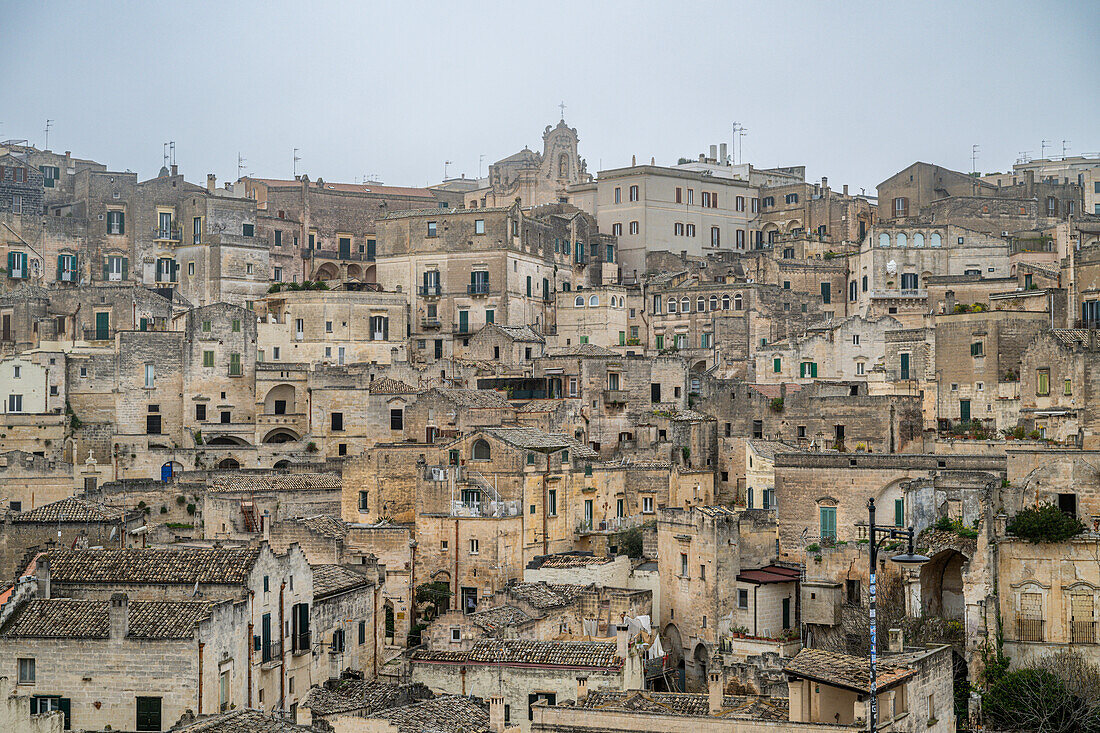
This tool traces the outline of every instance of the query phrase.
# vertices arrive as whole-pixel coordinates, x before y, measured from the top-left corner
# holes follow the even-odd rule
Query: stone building
[[[867,377],[873,368],[884,361],[886,333],[901,328],[901,322],[895,318],[887,316],[871,319],[853,316],[848,318],[810,327],[804,335],[793,335],[787,339],[758,348],[755,371],[757,383],[805,383],[816,378],[831,380],[855,380]]]
[[[1100,448],[1100,425],[1097,414],[1098,403],[1097,384],[1096,330],[1055,329],[1037,333],[1031,343],[1026,343],[1020,356],[1019,385],[1019,415],[1025,431],[1038,430],[1040,439],[1049,439],[1088,450]]]
[[[822,178],[820,183],[799,182],[765,186],[759,192],[761,201],[759,223],[763,241],[778,249],[805,236],[837,246],[850,242],[861,242],[874,221],[875,207],[866,196],[849,196],[847,184],[840,193],[829,187],[828,178]]]
[[[551,705],[574,694],[580,677],[584,678],[583,684],[595,691],[604,689],[617,690],[640,689],[643,683],[642,660],[630,645],[626,627],[619,627],[615,642],[577,641],[490,640],[477,641],[468,651],[417,651],[412,658],[412,680],[426,685],[434,691],[446,694],[472,694],[480,697],[503,696],[505,705],[504,722],[516,725],[525,733],[531,730],[534,706],[541,701]]]
[[[543,149],[541,153],[533,151],[525,146],[523,150],[490,165],[486,185],[467,192],[464,196],[467,208],[479,208],[509,206],[517,201],[526,208],[564,202],[568,199],[567,187],[592,181],[585,163],[578,153],[578,136],[575,128],[569,128],[562,118],[555,127],[547,125],[543,133]]]
[[[74,468],[72,464],[45,458],[36,454],[19,451],[0,452],[0,508],[18,512],[26,512],[69,497],[81,482],[74,479]]]
[[[489,323],[468,339],[468,347],[463,348],[464,355],[477,360],[494,362],[509,370],[530,375],[534,359],[542,356],[546,348],[546,339],[528,326],[505,326]]]
[[[14,215],[40,216],[43,212],[45,192],[43,172],[29,162],[24,154],[7,152],[0,155],[0,212],[9,212]],[[11,277],[12,258],[8,256],[8,273]]]

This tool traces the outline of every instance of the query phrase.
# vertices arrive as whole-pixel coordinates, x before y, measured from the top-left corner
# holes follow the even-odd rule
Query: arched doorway
[[[347,264],[347,278],[349,279],[360,280],[362,275],[362,271],[361,267],[357,264]]]
[[[953,549],[947,549],[938,553],[920,569],[922,616],[935,616],[955,620],[963,620],[965,613],[965,602],[963,592],[963,566],[968,560],[963,554]]]
[[[383,608],[384,612],[385,643],[391,645],[395,645],[395,616],[394,607],[392,601],[386,600]]]
[[[168,461],[162,465],[160,474],[162,482],[167,482],[176,474],[183,470],[182,464],[174,461]]]
[[[335,266],[330,263],[324,263],[314,274],[314,279],[320,281],[334,280],[338,278],[338,272]]]
[[[269,390],[264,401],[264,413],[268,415],[279,415],[291,413],[295,412],[295,406],[296,392],[294,386],[287,384],[279,384]]]
[[[685,665],[683,654],[682,637],[676,625],[671,623],[665,627],[662,635],[667,656],[666,668],[666,678],[670,691],[681,692],[685,690]]]
[[[707,672],[710,656],[705,644],[701,642],[696,645],[693,652],[689,671],[689,677],[687,681],[687,687],[689,691],[704,691],[708,689]]]
[[[278,470],[288,470],[290,467],[290,462],[285,459],[278,461],[273,465],[273,469]]]
[[[217,464],[217,468],[221,470],[235,470],[240,469],[240,463],[236,459],[229,457],[231,458],[226,458]]]

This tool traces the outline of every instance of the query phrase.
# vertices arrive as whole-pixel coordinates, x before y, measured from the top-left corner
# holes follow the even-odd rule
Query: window
[[[741,293],[736,293],[734,299],[734,310],[739,311],[743,310],[743,299]],[[723,310],[727,309],[725,302],[723,305]]]
[[[243,223],[242,226],[242,235],[245,237],[254,237],[254,224],[250,223]]]
[[[34,658],[18,658],[18,684],[35,684],[36,680],[36,663]]]
[[[674,236],[683,236],[684,232],[684,227],[683,223],[676,222],[678,223],[674,223]]]
[[[984,342],[980,341],[972,343],[970,347],[970,352],[972,357],[979,357],[984,356]]]
[[[489,443],[483,439],[478,439],[473,446],[472,452],[473,460],[482,460],[486,461],[491,460],[491,449]]]
[[[433,221],[429,221],[427,224],[427,237],[437,237],[437,222]]]
[[[820,507],[820,539],[836,540],[836,507]]]
[[[780,357],[774,357],[773,360],[773,373],[780,373],[782,369],[782,361]]]
[[[621,187],[616,187],[614,190],[614,204],[621,204],[622,199],[622,195]]]
[[[904,498],[897,498],[894,503],[894,522],[896,527],[904,527]]]
[[[485,235],[485,221],[482,219],[475,219],[474,232],[477,235]]]
[[[633,235],[637,235],[639,232],[639,221],[631,221],[629,224],[629,234]],[[693,229],[693,225],[688,225],[692,226]]]
[[[205,421],[207,413],[207,405],[204,403],[196,403],[195,408],[195,417],[196,421]]]
[[[689,577],[688,572],[688,555],[685,553],[680,553],[680,577],[686,578]]]
[[[1040,369],[1037,373],[1037,395],[1042,396],[1050,395],[1050,369]]]
[[[919,281],[917,273],[903,273],[900,278],[901,282],[901,289],[904,290],[913,291],[917,290]]]
[[[642,509],[643,513],[653,513],[653,497],[642,497]]]
[[[369,492],[361,489],[358,493],[358,508],[359,512],[364,513],[369,512]]]
[[[737,605],[738,609],[745,610],[749,608],[749,594],[747,589],[738,589],[737,594]]]
[[[611,230],[612,235],[617,236],[622,236],[622,223],[614,223],[612,226],[612,232]]]
[[[762,420],[753,420],[752,430],[753,438],[756,439],[763,439],[763,424]]]
[[[629,187],[629,199],[632,203],[639,200],[639,188],[636,184]]]
[[[711,228],[711,247],[720,247],[720,228],[716,226]]]
[[[547,512],[548,516],[557,516],[557,489],[549,489],[547,497]]]
[[[695,224],[686,224],[686,236],[691,237],[695,237],[696,233],[696,228]]]
[[[390,430],[403,430],[403,408],[391,408],[390,413]]]
[[[241,359],[239,353],[234,352],[229,354],[229,376],[242,376],[242,371]]]
[[[699,568],[699,575],[700,579],[705,581],[706,578],[705,565],[700,563]],[[704,628],[707,621],[705,621],[706,617],[704,616]]]
[[[336,432],[344,430],[343,412],[332,412],[330,415],[330,420],[331,430]]]
[[[831,304],[831,283],[827,282],[820,283],[820,288],[821,296],[823,304]]]
[[[107,234],[112,235],[123,235],[125,232],[125,215],[123,211],[108,211],[106,216]]]
[[[1066,396],[1072,396],[1072,379],[1064,379],[1064,389],[1063,394]]]
[[[282,282],[282,272],[283,272],[281,267],[275,266],[273,269],[273,280],[276,282]]]
[[[908,197],[896,197],[893,201],[893,211],[894,217],[899,218],[908,217],[909,213]]]
[[[147,414],[147,424],[146,433],[150,435],[157,435],[161,434],[161,414]],[[159,406],[150,405],[149,408],[150,413],[154,413],[154,407],[159,411]]]
[[[474,555],[479,554],[479,539],[475,538],[471,538],[469,541],[469,554]]]
[[[145,388],[150,389],[155,387],[155,364],[145,364],[144,371],[144,378]]]
[[[845,593],[847,605],[854,606],[861,606],[861,584],[859,579],[846,579],[845,584]]]
[[[136,697],[136,731],[162,731],[161,714],[161,706],[162,698],[158,697]]]
[[[790,193],[785,196],[785,204],[795,204],[799,202],[799,195],[796,193]]]

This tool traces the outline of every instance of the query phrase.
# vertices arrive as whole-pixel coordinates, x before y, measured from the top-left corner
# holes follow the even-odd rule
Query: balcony
[[[605,404],[626,404],[629,399],[629,394],[626,390],[618,389],[608,389],[603,391],[603,400]]]
[[[467,286],[467,294],[474,296],[487,296],[489,293],[489,282],[482,282],[480,283],[474,283]]]
[[[302,259],[325,259],[341,261],[358,261],[373,262],[376,258],[364,252],[351,252],[341,253],[337,251],[330,251],[315,249],[303,248],[301,252]]]
[[[422,317],[420,320],[421,329],[425,330],[440,329],[442,324],[440,319],[437,317]]]
[[[182,241],[182,231],[179,226],[158,227],[153,228],[153,238],[158,241],[173,242],[177,243]]]
[[[441,296],[441,286],[437,285],[422,285],[418,287],[418,295],[425,297],[437,297]]]
[[[1043,628],[1044,620],[1033,618],[1017,618],[1017,641],[1040,642],[1044,641],[1043,632]]]
[[[85,341],[100,340],[110,340],[114,338],[114,329],[83,328],[83,337]]]
[[[282,643],[280,639],[272,639],[263,645],[261,651],[261,663],[269,668],[276,666],[282,661]]]

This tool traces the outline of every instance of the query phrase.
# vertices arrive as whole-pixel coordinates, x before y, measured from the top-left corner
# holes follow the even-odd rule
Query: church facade
[[[543,135],[543,149],[541,153],[526,148],[490,165],[487,185],[466,194],[466,208],[500,207],[513,205],[518,199],[523,208],[566,201],[566,187],[590,181],[592,177],[587,171],[585,162],[578,154],[578,137],[576,129],[568,126],[562,118],[556,126],[546,126]]]

